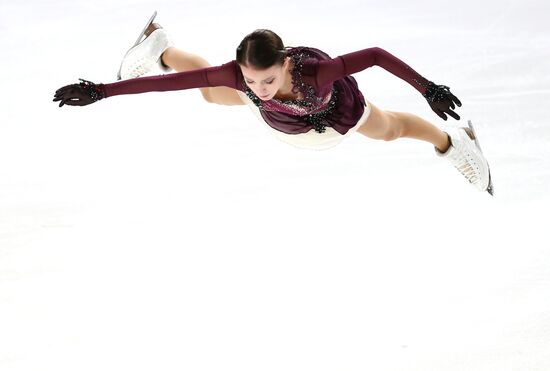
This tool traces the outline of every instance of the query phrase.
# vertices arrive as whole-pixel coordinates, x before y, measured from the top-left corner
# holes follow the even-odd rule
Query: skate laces
[[[129,69],[129,75],[135,78],[135,77],[139,77],[151,71],[154,65],[152,58],[148,57],[142,57],[134,62],[134,63]]]
[[[463,155],[458,162],[454,163],[454,165],[467,179],[471,183],[477,183],[480,179],[478,171],[474,167],[470,161],[472,161],[470,154],[466,153],[466,156]]]
[[[457,157],[453,156],[453,160],[452,162],[455,168],[465,177],[471,183],[478,184],[481,180],[481,173],[479,169],[475,160],[467,147],[466,139],[462,139],[463,144],[458,146],[457,150]]]

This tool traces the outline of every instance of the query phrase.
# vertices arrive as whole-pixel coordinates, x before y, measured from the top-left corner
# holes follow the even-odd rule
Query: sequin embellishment
[[[286,100],[282,101],[274,98],[266,103],[255,95],[243,80],[243,85],[245,88],[245,92],[248,97],[260,110],[292,111],[293,113],[303,117],[304,121],[313,126],[314,130],[319,133],[326,132],[327,121],[324,119],[334,111],[338,98],[338,89],[333,85],[330,95],[330,100],[326,102],[327,98],[319,97],[315,94],[315,89],[310,85],[302,81],[302,76],[303,58],[308,56],[307,52],[298,47],[293,50],[289,51],[288,56],[291,57],[294,63],[294,67],[291,71],[292,83],[292,94],[302,93],[304,99]],[[325,108],[318,112],[313,112],[323,106],[326,103]]]
[[[80,82],[79,85],[86,94],[90,97],[92,102],[95,102],[104,98],[105,98],[105,95],[104,84],[94,84],[93,82],[80,78],[79,77]]]

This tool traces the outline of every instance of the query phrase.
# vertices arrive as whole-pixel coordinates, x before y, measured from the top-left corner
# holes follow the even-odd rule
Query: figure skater
[[[56,91],[54,101],[60,101],[59,105],[84,106],[105,98],[123,94],[133,94],[154,91],[169,91],[199,88],[206,102],[224,105],[248,105],[261,121],[266,123],[276,137],[296,147],[318,150],[331,148],[355,132],[373,139],[390,141],[400,138],[412,138],[432,143],[437,155],[450,161],[470,183],[480,190],[493,194],[489,166],[481,151],[472,125],[443,131],[429,122],[411,113],[382,110],[364,98],[354,78],[350,75],[376,65],[381,67],[410,84],[424,96],[433,111],[445,121],[448,115],[459,121],[459,115],[453,110],[462,103],[446,86],[436,84],[426,79],[398,58],[379,47],[371,47],[332,58],[322,51],[312,47],[285,47],[280,37],[269,29],[258,29],[244,37],[236,50],[236,59],[218,66],[212,66],[204,58],[177,48],[163,27],[153,21],[156,11],[138,38],[135,45],[129,49],[122,61],[117,82],[96,84],[83,79],[78,83],[65,86]],[[153,76],[144,76],[156,67],[165,72],[176,72]]]

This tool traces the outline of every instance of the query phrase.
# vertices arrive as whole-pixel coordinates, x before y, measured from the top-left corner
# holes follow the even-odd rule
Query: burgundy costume
[[[352,127],[356,125],[365,110],[366,101],[359,89],[356,80],[349,75],[377,65],[406,81],[421,93],[425,94],[428,81],[406,64],[388,52],[378,47],[369,48],[331,58],[326,53],[311,47],[287,47],[287,54],[294,61],[294,68],[290,71],[292,76],[293,93],[301,92],[304,100],[284,100],[272,99],[264,102],[248,88],[236,59],[222,65],[163,75],[142,77],[104,84],[105,98],[122,94],[133,94],[154,91],[170,91],[204,87],[226,86],[244,92],[258,108],[265,122],[276,130],[289,134],[305,133],[313,129],[320,133],[324,132],[327,125],[343,135]]]

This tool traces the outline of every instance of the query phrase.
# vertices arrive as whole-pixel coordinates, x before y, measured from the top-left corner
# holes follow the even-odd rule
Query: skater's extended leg
[[[181,72],[208,67],[211,67],[211,64],[201,57],[174,47],[170,47],[164,51],[161,57],[162,62],[176,71]],[[207,87],[199,88],[205,100],[209,102],[224,105],[244,105],[236,90],[228,87],[218,86],[220,87]]]
[[[474,185],[481,191],[488,191],[492,196],[493,190],[488,162],[474,143],[474,133],[469,133],[465,128],[449,129],[450,135],[427,121],[413,114],[403,112],[383,111],[369,102],[371,111],[366,122],[356,131],[372,139],[382,139],[388,141],[404,137],[422,140],[431,143],[436,147],[438,156],[446,158]]]
[[[370,138],[389,141],[404,137],[422,140],[431,143],[444,153],[450,145],[447,134],[434,125],[416,115],[410,113],[402,112],[385,111],[368,102],[372,108],[367,121],[356,131]]]

